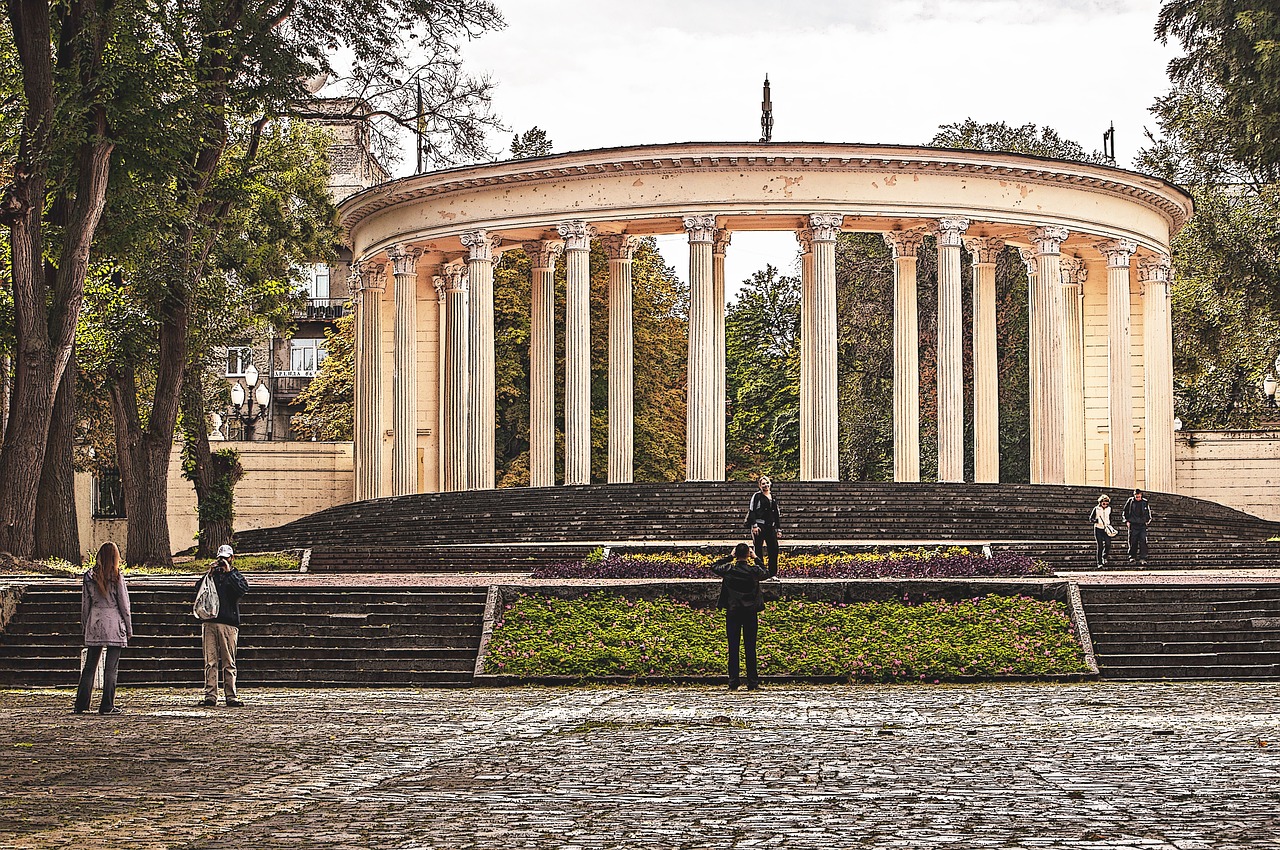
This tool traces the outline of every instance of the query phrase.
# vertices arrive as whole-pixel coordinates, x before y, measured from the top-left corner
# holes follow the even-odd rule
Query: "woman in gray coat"
[[[106,542],[99,549],[95,565],[84,574],[82,582],[82,620],[86,650],[86,660],[80,676],[74,709],[74,713],[84,713],[89,707],[95,674],[100,657],[105,649],[106,656],[99,714],[118,714],[122,712],[114,704],[119,659],[122,649],[133,635],[129,594],[120,569],[120,553],[115,543]]]

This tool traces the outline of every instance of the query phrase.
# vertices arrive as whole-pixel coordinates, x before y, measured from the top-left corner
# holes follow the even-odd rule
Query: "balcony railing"
[[[296,312],[295,318],[310,320],[324,320],[331,321],[341,318],[345,313],[346,298],[312,298],[307,301],[306,307]]]

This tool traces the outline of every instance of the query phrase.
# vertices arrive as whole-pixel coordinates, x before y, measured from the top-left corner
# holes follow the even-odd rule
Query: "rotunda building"
[[[1193,211],[1187,192],[1155,178],[1111,167],[1011,154],[917,147],[815,143],[682,143],[596,150],[469,166],[404,178],[357,193],[339,206],[354,260],[349,270],[356,309],[355,499],[430,491],[495,487],[493,264],[503,251],[519,247],[532,259],[530,366],[530,485],[590,484],[589,252],[597,239],[609,254],[608,482],[631,481],[632,425],[631,257],[637,237],[686,233],[689,247],[688,480],[722,480],[725,474],[724,261],[734,231],[794,231],[802,255],[800,476],[808,481],[837,479],[835,243],[840,231],[881,232],[894,255],[894,477],[901,482],[920,478],[919,348],[916,261],[927,234],[935,237],[938,267],[937,365],[938,471],[940,481],[964,480],[966,417],[972,417],[974,480],[995,483],[999,476],[994,257],[1008,246],[1019,249],[1029,274],[1029,386],[1032,483],[1094,484],[1171,491],[1175,488],[1169,244]],[[555,264],[566,268],[565,375],[554,375]],[[564,388],[564,481],[555,481],[555,396],[560,380]],[[964,407],[962,356],[966,334],[972,337],[974,384],[972,410]],[[972,324],[962,324],[963,286],[972,286]]]

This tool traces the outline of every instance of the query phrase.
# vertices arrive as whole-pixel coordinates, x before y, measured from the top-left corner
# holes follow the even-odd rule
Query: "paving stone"
[[[108,718],[69,715],[71,694],[64,690],[0,691],[0,848],[368,848],[799,848],[874,847],[1177,848],[1280,848],[1280,683],[1092,683],[1086,685],[775,687],[749,694],[695,687],[429,690],[266,690],[246,692],[246,709],[192,709],[192,691],[153,689],[121,691],[127,714]]]

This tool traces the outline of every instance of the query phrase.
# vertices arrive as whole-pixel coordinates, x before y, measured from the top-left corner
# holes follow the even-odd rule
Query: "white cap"
[[[227,544],[223,544],[218,548],[216,557],[221,558],[229,558],[233,556],[233,550],[231,546]]]

